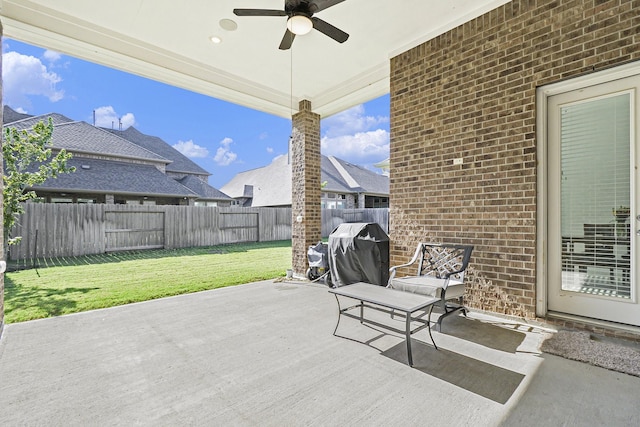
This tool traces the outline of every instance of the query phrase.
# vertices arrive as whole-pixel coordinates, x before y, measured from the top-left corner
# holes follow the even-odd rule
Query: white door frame
[[[548,148],[547,106],[549,97],[571,91],[608,82],[614,80],[625,78],[640,74],[640,61],[635,62],[544,86],[538,88],[536,95],[536,130],[537,152],[537,212],[536,219],[537,223],[536,266],[536,316],[547,316],[548,298],[547,288],[548,284],[548,241],[547,237],[548,229]]]

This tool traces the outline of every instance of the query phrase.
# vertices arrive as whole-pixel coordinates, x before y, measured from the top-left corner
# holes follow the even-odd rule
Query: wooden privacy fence
[[[13,232],[12,236],[22,236],[21,242],[9,248],[9,259],[16,260],[49,257],[77,256],[119,251],[165,248],[170,249],[247,242],[287,240],[291,239],[292,208],[226,208],[160,205],[162,206],[138,206],[103,204],[52,204],[28,203]],[[388,232],[388,209],[322,210],[322,236],[327,237],[333,229],[343,222],[377,222]]]
[[[323,237],[327,237],[337,226],[343,223],[356,223],[360,222],[367,223],[377,223],[382,227],[384,231],[388,233],[389,208],[379,208],[375,209],[322,209],[322,227],[321,232]]]

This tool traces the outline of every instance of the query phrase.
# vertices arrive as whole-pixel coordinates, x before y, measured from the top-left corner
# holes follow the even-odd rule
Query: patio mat
[[[452,336],[493,349],[511,353],[515,353],[526,337],[525,333],[492,324],[485,321],[474,320],[460,315],[447,318],[443,320],[441,333]]]
[[[414,364],[413,368],[419,371],[442,380],[476,394],[502,404],[506,403],[522,381],[524,375],[459,354],[441,348],[437,351],[434,347],[413,339],[412,350]],[[381,353],[385,356],[404,364],[407,364],[406,343],[402,342]]]
[[[573,360],[584,362],[607,369],[640,377],[640,344],[630,342],[623,340],[596,336],[586,331],[561,330],[543,342],[541,351]]]

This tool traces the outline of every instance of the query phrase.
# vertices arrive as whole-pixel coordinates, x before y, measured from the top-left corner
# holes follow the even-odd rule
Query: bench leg
[[[467,308],[463,305],[463,301],[461,301],[457,304],[448,306],[446,301],[442,301],[442,307],[444,312],[438,319],[436,323],[436,330],[442,333],[442,323],[445,318],[452,315],[458,311],[462,311],[463,315],[467,318]]]

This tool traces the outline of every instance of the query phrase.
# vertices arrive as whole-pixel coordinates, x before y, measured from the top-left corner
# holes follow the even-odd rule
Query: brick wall
[[[302,100],[299,105],[299,112],[292,117],[292,137],[291,148],[292,170],[292,267],[295,274],[303,276],[308,266],[307,257],[308,246],[317,244],[321,237],[321,197],[320,116],[312,111],[311,103],[307,100]],[[303,222],[295,221],[298,216],[302,216]]]
[[[540,1],[514,1],[393,58],[391,62],[391,223],[391,265],[406,262],[420,239],[475,244],[467,302],[470,307],[529,318],[535,317],[536,251],[536,87],[635,60],[640,59],[640,1]],[[463,163],[454,165],[454,159],[462,159]]]

